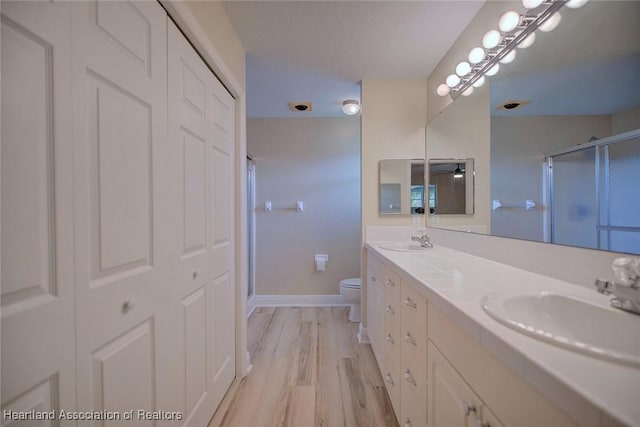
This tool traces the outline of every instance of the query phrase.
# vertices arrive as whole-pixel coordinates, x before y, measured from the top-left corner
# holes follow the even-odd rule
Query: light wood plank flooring
[[[370,345],[361,345],[356,341],[358,324],[347,321],[348,307],[263,307],[255,310],[249,318],[248,327],[248,346],[253,367],[248,376],[242,380],[229,401],[223,404],[210,423],[208,427],[337,427],[398,426]]]

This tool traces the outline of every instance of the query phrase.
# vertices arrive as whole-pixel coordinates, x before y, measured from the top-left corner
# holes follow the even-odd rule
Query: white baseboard
[[[370,343],[370,340],[367,333],[367,328],[363,327],[361,322],[359,325],[359,331],[357,335],[359,344],[365,344]]]
[[[250,297],[247,302],[247,318],[249,318],[255,309],[256,307],[256,296],[254,295]]]
[[[253,307],[272,306],[348,306],[349,304],[345,303],[341,295],[336,295],[255,295],[252,299]]]

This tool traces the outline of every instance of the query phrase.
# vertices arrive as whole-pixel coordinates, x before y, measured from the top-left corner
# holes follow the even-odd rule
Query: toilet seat
[[[361,287],[361,278],[351,278],[349,279],[345,279],[340,282],[340,286],[345,288],[354,289],[360,289]]]

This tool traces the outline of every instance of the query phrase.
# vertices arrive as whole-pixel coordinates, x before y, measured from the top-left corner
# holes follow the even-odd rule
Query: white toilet
[[[361,322],[361,278],[348,278],[350,279],[345,279],[340,282],[340,293],[345,301],[351,305],[349,316],[349,320],[353,322]]]

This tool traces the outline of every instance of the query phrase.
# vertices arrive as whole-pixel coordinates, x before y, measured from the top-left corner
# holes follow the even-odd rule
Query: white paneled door
[[[175,358],[184,369],[179,374],[185,389],[182,409],[187,417],[188,425],[201,425],[218,405],[235,376],[235,301],[233,269],[233,180],[234,102],[232,98],[173,24],[169,22],[168,35],[169,69],[169,133],[170,157],[177,161],[172,180],[179,202],[171,207],[172,216],[176,223],[178,245],[173,255],[178,265],[179,276],[168,301],[171,307],[178,307],[171,324],[178,331],[186,331],[172,336],[176,351]]]
[[[159,367],[169,355],[158,349],[158,304],[164,287],[169,286],[172,278],[166,249],[171,243],[171,231],[167,226],[166,213],[172,197],[164,189],[167,182],[166,93],[166,15],[158,3],[149,1],[116,1],[86,2],[72,3],[73,32],[72,59],[74,86],[74,172],[76,268],[77,364],[78,406],[81,411],[136,411],[135,426],[153,426],[155,421],[137,417],[139,410],[154,412],[162,409],[158,381],[164,374]]]
[[[2,1],[0,5],[1,16],[1,60],[2,126],[1,167],[2,223],[1,254],[2,267],[1,288],[2,409],[9,411],[46,411],[75,408],[74,348],[74,302],[72,178],[70,46],[70,8],[68,3],[14,2]],[[12,419],[3,412],[1,426],[9,425]],[[40,425],[58,425],[51,421],[43,421]]]

